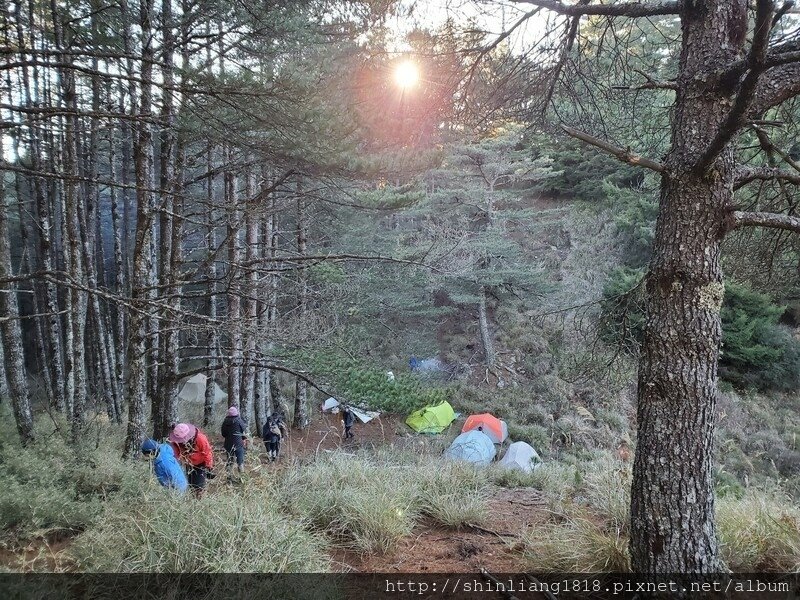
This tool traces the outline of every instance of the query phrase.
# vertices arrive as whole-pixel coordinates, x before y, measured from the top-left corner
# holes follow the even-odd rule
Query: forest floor
[[[385,555],[364,555],[341,549],[334,549],[331,554],[334,570],[342,572],[451,573],[474,573],[483,568],[492,573],[521,572],[525,570],[521,562],[520,535],[527,527],[546,520],[548,515],[540,492],[531,488],[506,489],[494,487],[488,500],[489,517],[481,523],[456,530],[443,527],[427,520],[419,521],[411,535],[402,540],[395,552]],[[404,423],[404,417],[397,415],[384,415],[365,424],[357,422],[353,429],[356,438],[344,441],[339,415],[316,415],[308,429],[302,433],[292,430],[281,450],[281,459],[276,463],[270,463],[260,438],[249,448],[248,477],[257,477],[285,468],[295,460],[308,462],[325,452],[346,452],[384,447],[425,451],[425,447],[436,442],[436,437],[414,435]],[[0,547],[0,570],[36,572],[71,571],[76,567],[68,557],[68,551],[77,532],[59,531]],[[213,437],[220,476],[210,482],[208,494],[219,493],[227,484],[224,474],[224,458],[221,438]],[[458,421],[451,427],[460,427]],[[259,461],[252,460],[255,453]]]

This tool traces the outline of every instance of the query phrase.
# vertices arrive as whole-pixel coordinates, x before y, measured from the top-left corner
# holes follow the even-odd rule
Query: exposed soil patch
[[[443,573],[477,573],[481,567],[497,573],[522,572],[526,570],[520,554],[521,534],[529,527],[547,520],[547,513],[543,511],[544,501],[539,491],[528,488],[515,489],[496,489],[488,500],[489,516],[485,523],[475,527],[465,527],[459,530],[448,529],[428,521],[420,522],[411,536],[401,541],[397,551],[389,555],[374,555],[364,556],[342,550],[333,555],[340,570],[351,570],[359,572]]]
[[[49,532],[45,535],[18,542],[10,542],[4,546],[0,546],[0,564],[12,570],[22,572],[60,572],[70,570],[71,565],[64,558],[62,551],[71,545],[75,536],[81,532],[63,529]]]

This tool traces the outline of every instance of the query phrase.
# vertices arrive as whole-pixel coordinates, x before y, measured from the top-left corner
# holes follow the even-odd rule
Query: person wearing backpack
[[[235,460],[240,478],[243,472],[244,458],[248,439],[247,424],[242,418],[237,407],[231,406],[228,410],[221,427],[221,433],[224,439],[224,447],[227,456],[226,465],[226,469],[228,473],[228,481],[232,481],[233,462]]]
[[[349,439],[355,437],[351,430],[354,423],[355,418],[354,414],[348,405],[344,405],[342,412],[342,417],[345,435],[345,439]]]
[[[262,435],[268,455],[269,460],[273,462],[278,458],[280,450],[280,443],[284,434],[286,433],[286,426],[279,414],[272,414],[267,419],[263,428]]]
[[[214,462],[213,455],[213,450],[207,436],[196,426],[186,423],[177,423],[168,437],[176,459],[185,467],[188,483],[198,499],[204,495],[207,479],[213,479],[215,475],[213,469]]]

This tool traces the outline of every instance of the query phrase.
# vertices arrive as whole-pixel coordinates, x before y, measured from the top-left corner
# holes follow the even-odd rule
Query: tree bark
[[[79,153],[78,146],[79,124],[77,117],[77,94],[74,70],[70,66],[67,54],[62,54],[60,76],[61,94],[68,113],[64,120],[64,171],[68,176],[64,183],[63,203],[65,266],[70,280],[69,291],[70,298],[68,319],[71,337],[66,344],[65,351],[70,357],[66,379],[71,392],[72,408],[71,416],[73,437],[79,437],[84,420],[87,396],[85,350],[85,339],[88,298],[84,289],[87,283],[83,252],[83,229],[80,221],[85,220],[84,209],[75,177],[79,174]],[[57,51],[62,51],[65,45],[59,11],[54,0],[50,0]]]
[[[177,189],[177,179],[180,175],[176,145],[173,88],[175,84],[173,52],[175,45],[172,8],[171,2],[163,2],[161,16],[162,39],[161,68],[163,82],[162,97],[159,165],[161,198],[160,204],[159,285],[171,310],[161,310],[161,322],[165,324],[167,330],[160,335],[159,384],[158,394],[152,398],[154,439],[164,439],[169,433],[170,427],[177,419],[177,386],[179,363],[178,349],[179,345],[179,328],[178,313],[180,301],[175,283],[180,261],[180,239],[176,224],[176,205],[174,193]]]
[[[153,264],[152,241],[154,212],[153,181],[153,157],[152,130],[149,121],[143,120],[137,123],[138,138],[135,150],[135,167],[137,215],[131,286],[131,312],[127,360],[128,370],[126,381],[126,390],[129,403],[129,414],[124,456],[131,457],[138,454],[145,431],[145,410],[147,398],[147,362],[149,323],[148,288],[152,282]],[[140,7],[140,22],[142,35],[141,70],[142,81],[139,105],[139,112],[144,116],[150,116],[152,105],[152,69],[154,54],[152,47],[152,0],[142,0]]]
[[[242,337],[240,285],[238,279],[241,260],[239,214],[237,192],[237,176],[227,168],[224,174],[225,198],[228,217],[228,281],[229,291],[227,295],[228,312],[227,316],[231,354],[228,377],[228,405],[240,407],[240,400],[242,365]],[[226,155],[226,164],[230,165],[234,157],[229,146]]]
[[[479,323],[482,346],[483,346],[486,364],[490,369],[494,366],[496,356],[490,331],[489,326],[487,310],[487,291],[485,286],[482,286],[479,293]]]
[[[246,285],[244,289],[244,312],[246,321],[243,329],[245,337],[245,366],[243,370],[242,389],[242,405],[244,417],[248,424],[252,427],[256,420],[254,416],[256,409],[255,403],[256,361],[256,340],[258,332],[257,311],[258,273],[256,266],[259,253],[258,240],[259,221],[255,211],[255,203],[251,201],[256,197],[256,188],[254,176],[250,170],[246,174],[246,197],[249,203],[246,207],[245,220],[246,239],[245,258],[248,268],[246,275]]]
[[[207,356],[211,357],[207,360],[206,387],[204,401],[203,426],[208,427],[212,420],[215,403],[216,369],[211,366],[216,363],[215,357],[217,356],[219,343],[216,321],[217,317],[217,307],[216,284],[217,272],[215,255],[217,248],[214,206],[214,190],[213,149],[210,144],[207,150],[206,168],[208,173],[206,194],[208,227],[206,234],[208,263],[208,279],[209,283],[208,300],[209,304],[208,313],[210,323],[207,330]]]
[[[712,444],[717,388],[717,366],[721,336],[720,309],[724,294],[719,246],[725,232],[726,214],[733,202],[733,150],[727,145],[708,170],[697,170],[696,165],[716,136],[732,104],[730,96],[706,85],[701,75],[741,57],[744,35],[734,44],[736,30],[746,18],[746,5],[718,0],[684,5],[682,17],[683,38],[670,152],[665,160],[653,255],[646,281],[646,325],[639,367],[638,392],[638,440],[633,474],[631,512],[631,555],[634,572],[702,573],[722,571],[714,517],[714,497],[712,485]]]
[[[297,255],[303,257],[307,252],[308,219],[306,201],[302,188],[301,180],[298,176],[297,188],[296,211],[297,243]],[[305,429],[309,424],[307,389],[307,382],[297,377],[295,384],[295,400],[293,426],[299,429]],[[307,306],[308,285],[307,270],[301,265],[297,271],[297,316],[300,327],[304,326],[303,320],[306,314]]]
[[[0,283],[0,334],[2,341],[4,365],[10,393],[13,412],[18,432],[23,445],[33,440],[33,423],[22,342],[22,334],[20,326],[16,286],[8,283]],[[8,218],[9,212],[5,204],[4,181],[0,178],[0,232],[0,281],[12,277],[10,239]],[[3,151],[2,136],[0,136],[0,157]]]

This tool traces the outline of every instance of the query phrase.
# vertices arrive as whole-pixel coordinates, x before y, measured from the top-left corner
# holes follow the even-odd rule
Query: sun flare
[[[410,88],[415,86],[419,79],[419,70],[416,64],[411,61],[404,61],[396,66],[394,73],[395,80],[398,86],[404,89]]]

